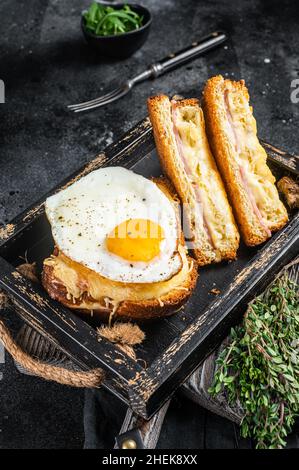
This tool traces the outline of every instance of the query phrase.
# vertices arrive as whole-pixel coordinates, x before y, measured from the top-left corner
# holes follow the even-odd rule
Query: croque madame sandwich
[[[93,171],[67,188],[48,198],[45,205],[46,213],[51,226],[55,245],[54,254],[44,261],[43,272],[43,284],[50,296],[70,308],[104,319],[112,318],[141,319],[156,318],[173,313],[187,300],[195,286],[197,277],[197,266],[195,261],[188,256],[180,224],[177,199],[169,182],[165,179],[152,181],[123,168],[117,167],[110,167]]]
[[[252,108],[249,104],[249,96],[248,91],[243,80],[237,82],[226,80],[221,76],[216,76],[207,81],[204,91],[203,107],[206,121],[209,140],[218,166],[224,180],[240,230],[246,244],[252,246],[262,243],[271,236],[271,232],[276,231],[284,226],[288,219],[287,211],[279,198],[275,184],[275,179],[267,165],[266,160],[267,156],[265,151],[259,142],[257,135],[256,122],[252,113]]]
[[[231,260],[235,258],[239,243],[239,235],[230,205],[228,201],[224,186],[211,151],[205,130],[205,125],[203,113],[197,99],[190,99],[177,101],[171,100],[165,95],[151,97],[148,101],[148,107],[156,144],[163,170],[175,187],[183,205],[184,233],[199,265],[204,265],[225,260]]]

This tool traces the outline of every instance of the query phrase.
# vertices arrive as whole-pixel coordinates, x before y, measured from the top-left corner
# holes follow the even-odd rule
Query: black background
[[[0,104],[0,223],[7,222],[114,140],[146,115],[146,97],[162,91],[171,95],[178,93],[187,97],[200,96],[202,85],[208,77],[220,73],[233,79],[244,78],[249,88],[261,138],[290,152],[298,152],[298,126],[299,104],[292,104],[290,98],[292,80],[299,77],[299,17],[297,1],[266,0],[223,1],[183,0],[144,0],[140,2],[149,8],[154,16],[150,37],[144,47],[128,60],[117,62],[102,60],[84,44],[80,28],[80,11],[90,4],[89,0],[0,0],[0,77],[6,84],[6,104]],[[6,363],[0,365],[3,378],[0,382],[0,447],[54,447],[73,448],[82,446],[83,434],[83,392],[52,384],[18,374],[7,355]],[[141,71],[150,63],[185,46],[204,35],[218,29],[225,29],[232,37],[227,44],[186,66],[156,80],[140,84],[131,95],[109,106],[87,114],[73,115],[66,111],[66,105],[96,97],[103,90]]]

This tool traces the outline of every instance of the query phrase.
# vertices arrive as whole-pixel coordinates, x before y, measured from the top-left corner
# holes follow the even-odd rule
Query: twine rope
[[[24,351],[18,343],[12,336],[2,320],[0,320],[0,340],[13,359],[21,365],[26,370],[34,375],[49,381],[54,381],[60,384],[81,388],[98,388],[103,381],[105,375],[103,370],[99,368],[87,371],[75,371],[62,367],[51,365],[34,358]],[[141,329],[136,325],[128,323],[126,324],[116,324],[112,327],[105,326],[97,329],[98,335],[103,337],[114,343],[134,360],[137,360],[133,346],[142,342],[145,336]],[[17,268],[20,273],[24,276],[35,282],[39,282],[36,272],[36,264],[26,262]],[[9,297],[4,291],[0,290],[0,311],[9,305]]]
[[[37,359],[35,359],[26,353],[14,339],[2,320],[0,320],[0,340],[13,359],[30,372],[35,375],[46,380],[54,381],[60,384],[67,385],[79,388],[98,388],[104,380],[104,371],[100,368],[87,371],[74,371],[64,368],[44,363]],[[2,292],[0,292],[0,310],[7,302],[6,295]]]

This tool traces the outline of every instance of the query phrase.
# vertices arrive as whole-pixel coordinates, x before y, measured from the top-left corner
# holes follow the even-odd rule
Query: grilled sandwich
[[[256,124],[249,101],[248,91],[243,80],[237,82],[226,80],[220,75],[209,79],[204,90],[203,106],[209,140],[219,169],[225,183],[243,239],[248,246],[257,245],[267,240],[271,234],[284,226],[288,219],[287,211],[280,200],[275,184],[275,178],[267,165],[267,154],[258,139]]]
[[[162,167],[165,173],[172,182],[181,200],[183,208],[184,233],[189,246],[192,250],[196,259],[201,266],[220,261],[234,259],[239,245],[239,235],[221,177],[218,170],[210,148],[205,129],[205,124],[203,112],[197,99],[190,99],[177,101],[171,100],[166,95],[154,96],[148,100],[148,106],[150,117],[153,127],[156,144]]]

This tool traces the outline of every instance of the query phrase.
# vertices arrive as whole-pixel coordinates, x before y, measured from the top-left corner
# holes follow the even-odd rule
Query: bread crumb
[[[212,288],[214,289],[211,289],[209,293],[215,295],[219,295],[221,293],[220,289],[216,288]]]
[[[0,290],[0,310],[3,309],[4,309],[8,306],[9,302],[8,296],[7,295],[4,291]]]
[[[278,189],[283,195],[288,205],[291,209],[298,208],[299,206],[299,185],[292,178],[285,176],[278,181],[277,185]]]
[[[113,327],[103,326],[97,328],[97,332],[100,336],[105,338],[114,343],[133,346],[139,344],[144,340],[145,336],[144,332],[140,328],[138,325],[130,323],[116,323]]]
[[[113,326],[102,326],[99,328],[97,328],[97,334],[101,337],[105,338],[109,341],[115,344],[126,354],[134,360],[137,360],[135,352],[132,346],[139,344],[144,340],[145,336],[144,332],[140,328],[139,326],[131,323],[117,323]]]
[[[36,265],[35,261],[34,263],[24,263],[18,266],[16,269],[19,273],[25,277],[33,282],[38,283],[40,282],[37,275]]]

